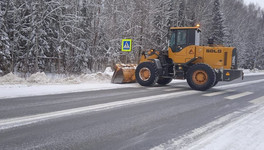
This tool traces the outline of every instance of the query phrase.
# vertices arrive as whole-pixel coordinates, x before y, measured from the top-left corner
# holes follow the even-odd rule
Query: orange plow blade
[[[114,83],[118,84],[125,83],[135,83],[136,81],[135,75],[135,71],[137,66],[136,64],[116,64],[114,74],[113,74],[111,82]]]

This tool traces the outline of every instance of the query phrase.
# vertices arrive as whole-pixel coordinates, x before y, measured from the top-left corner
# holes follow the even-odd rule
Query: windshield
[[[178,30],[177,41],[177,45],[180,46],[188,44],[187,43],[187,42],[186,39],[187,41],[186,35],[187,37],[187,30]]]

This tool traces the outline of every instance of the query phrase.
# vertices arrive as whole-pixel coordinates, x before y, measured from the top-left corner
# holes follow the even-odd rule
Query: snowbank
[[[21,78],[17,76],[12,73],[10,73],[2,77],[0,77],[0,84],[21,84],[26,82],[26,80]]]
[[[17,84],[35,85],[42,84],[71,84],[90,83],[101,83],[110,82],[113,72],[109,66],[103,73],[101,72],[90,74],[83,74],[78,76],[74,75],[69,76],[63,75],[47,75],[43,72],[38,72],[25,79],[17,76],[12,73],[10,73],[2,77],[0,77],[0,85],[12,84],[10,85]]]
[[[260,75],[264,75],[264,70],[259,70],[255,69],[255,70],[246,69],[242,69],[246,77],[247,76],[253,76]]]
[[[26,81],[30,83],[40,83],[44,84],[45,83],[49,83],[50,81],[50,80],[43,71],[42,73],[38,72],[36,73],[31,75]]]
[[[48,95],[53,94],[59,94],[75,92],[79,92],[110,89],[117,88],[136,87],[140,86],[136,83],[132,84],[114,84],[110,83],[113,72],[111,68],[107,68],[103,73],[101,72],[90,74],[84,74],[77,76],[73,76],[60,75],[40,73],[40,72],[33,74],[26,79],[21,78],[14,74],[10,73],[0,78],[0,99],[7,98],[23,97],[32,96]]]

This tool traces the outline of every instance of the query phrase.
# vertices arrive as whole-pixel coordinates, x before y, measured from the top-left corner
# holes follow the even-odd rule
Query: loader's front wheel
[[[152,86],[157,83],[158,77],[158,70],[155,65],[154,63],[148,62],[142,62],[144,63],[139,64],[136,69],[135,76],[136,74],[136,79],[139,84],[143,86]]]
[[[186,75],[187,81],[188,83],[191,88],[196,90],[203,91],[204,91],[212,87],[216,81],[216,75],[214,70],[209,66],[205,64],[197,64],[192,66],[191,66],[187,72],[187,77]]]

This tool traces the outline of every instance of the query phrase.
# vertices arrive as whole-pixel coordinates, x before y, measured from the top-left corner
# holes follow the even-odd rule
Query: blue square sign
[[[123,39],[122,42],[122,51],[130,52],[132,49],[132,40],[130,39]]]

